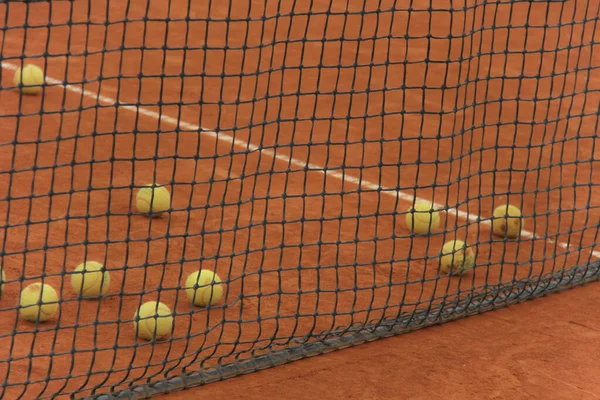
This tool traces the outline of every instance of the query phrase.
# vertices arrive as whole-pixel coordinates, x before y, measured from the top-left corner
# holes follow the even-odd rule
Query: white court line
[[[235,138],[225,133],[218,133],[195,124],[152,111],[143,107],[123,104],[118,104],[119,108],[150,117],[165,123],[192,131],[198,131],[199,133],[250,151],[259,152],[263,155],[303,169],[307,167],[311,172],[318,172],[341,181],[354,184],[364,189],[378,191],[384,195],[398,198],[412,204],[421,201],[429,201],[405,192],[383,187],[375,183],[334,170],[324,170],[324,167],[282,154],[277,154],[271,149],[264,149],[240,139]],[[46,82],[52,85],[60,86],[66,90],[77,93],[95,100],[104,105],[117,105],[117,100],[91,91],[85,90],[70,84],[66,84],[62,81],[46,76]],[[491,227],[491,220],[482,218],[478,215],[469,213],[453,208],[449,208],[437,203],[432,204],[436,209],[443,210],[464,220]],[[541,237],[530,231],[522,230],[521,236],[546,241],[551,244],[555,244],[564,249],[571,250],[572,245],[549,238]],[[7,62],[1,62],[2,67],[9,70],[15,71],[20,67]],[[600,251],[591,250],[591,254],[596,258],[600,258]]]

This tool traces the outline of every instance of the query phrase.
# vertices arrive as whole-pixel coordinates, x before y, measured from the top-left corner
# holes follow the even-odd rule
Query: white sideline
[[[404,192],[389,188],[382,187],[375,183],[354,177],[343,172],[335,170],[325,170],[323,166],[318,165],[285,155],[277,154],[271,149],[264,149],[243,140],[237,139],[225,133],[219,133],[185,121],[138,106],[122,104],[118,104],[118,107],[129,111],[153,118],[159,121],[163,122],[192,131],[197,131],[202,134],[230,143],[235,146],[254,152],[259,151],[262,155],[302,168],[308,167],[310,171],[322,173],[330,177],[356,185],[364,189],[378,191],[384,195],[396,197],[409,203],[429,200],[420,198]],[[88,97],[106,105],[116,105],[118,100],[89,91],[53,78],[46,75],[46,82],[52,85],[60,86],[69,91]],[[434,207],[468,221],[484,225],[491,226],[491,219],[483,219],[478,215],[470,214],[466,212],[434,203]],[[564,249],[572,249],[572,245],[549,238],[541,237],[530,231],[522,230],[520,236],[544,240],[551,244],[555,244]],[[7,62],[1,62],[2,68],[15,71],[20,67]],[[591,250],[591,254],[596,258],[600,258],[600,251]]]

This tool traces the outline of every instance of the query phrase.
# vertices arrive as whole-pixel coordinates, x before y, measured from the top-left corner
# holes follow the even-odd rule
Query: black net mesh
[[[600,96],[599,1],[373,0],[239,0],[78,0],[74,1],[1,1],[0,174],[0,256],[5,276],[0,309],[0,397],[15,399],[120,395],[138,398],[217,380],[501,307],[596,279],[599,275],[597,240],[600,212],[597,139]],[[75,267],[86,261],[85,275]],[[202,270],[201,280],[187,278]]]

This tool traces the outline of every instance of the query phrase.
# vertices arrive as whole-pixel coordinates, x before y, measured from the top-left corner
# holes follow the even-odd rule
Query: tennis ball
[[[3,293],[4,285],[6,278],[4,270],[1,266],[0,268],[0,300],[1,298]]]
[[[493,231],[496,235],[513,239],[518,237],[524,225],[524,223],[520,209],[512,205],[503,205],[496,208],[493,212],[493,219],[492,223],[493,227]]]
[[[138,191],[136,198],[136,203],[138,212],[150,214],[153,216],[158,216],[169,209],[171,201],[169,192],[165,187],[158,185],[147,185]]]
[[[35,94],[41,91],[43,85],[45,81],[44,73],[41,68],[35,65],[29,64],[22,68],[18,68],[13,79],[15,86],[19,87],[22,93],[27,94]]]
[[[150,301],[143,304],[135,313],[133,324],[137,332],[138,337],[146,340],[150,340],[154,339],[159,340],[166,338],[170,335],[173,325],[173,316],[171,311],[168,306],[161,302],[154,301]]]
[[[409,229],[410,230],[417,234],[425,234],[430,232],[430,230],[434,230],[438,228],[440,223],[440,217],[439,212],[434,209],[432,204],[425,201],[415,203],[414,207],[409,208],[408,212],[406,215],[406,224]]]
[[[475,256],[474,251],[463,242],[459,240],[449,241],[443,245],[440,261],[440,267],[443,272],[453,275],[460,275],[474,266],[475,260]]]
[[[56,292],[53,287],[47,284],[37,283],[33,283],[22,290],[20,298],[20,313],[23,318],[32,322],[38,321],[43,322],[53,317],[57,311],[58,307],[58,297]]]
[[[203,270],[201,271],[197,271],[189,275],[185,284],[187,297],[190,302],[197,306],[202,306],[213,305],[219,302],[223,293],[223,289],[220,277],[214,272],[207,270]]]
[[[106,293],[110,284],[110,276],[107,270],[102,271],[103,265],[94,261],[88,261],[77,266],[71,276],[71,284],[74,291],[83,297],[94,297]]]

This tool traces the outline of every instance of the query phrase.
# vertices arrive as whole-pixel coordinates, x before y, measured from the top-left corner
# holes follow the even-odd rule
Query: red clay
[[[406,11],[324,17],[323,10],[345,11],[346,2],[314,1],[312,10],[318,15],[259,19],[263,15],[308,12],[308,2],[270,1],[230,8],[226,2],[199,2],[142,0],[119,3],[97,2],[56,2],[31,4],[27,23],[52,29],[28,29],[24,47],[25,4],[1,4],[0,11],[9,28],[2,37],[4,61],[16,66],[23,53],[55,79],[183,121],[177,131],[172,119],[162,120],[55,86],[47,88],[44,96],[21,98],[15,90],[0,91],[0,193],[12,195],[12,201],[0,200],[0,222],[11,227],[0,231],[8,281],[0,308],[0,360],[14,359],[0,368],[0,376],[10,385],[3,394],[8,398],[18,397],[26,380],[32,381],[23,397],[47,397],[60,390],[85,395],[97,384],[103,391],[220,363],[287,345],[290,337],[309,336],[344,325],[399,315],[435,303],[461,298],[482,287],[541,275],[588,262],[595,243],[600,198],[592,193],[597,158],[594,108],[599,98],[600,68],[573,74],[572,62],[583,68],[600,64],[589,44],[574,51],[523,52],[545,46],[552,48],[589,43],[599,33],[578,24],[568,36],[553,27],[524,41],[524,29],[497,29],[491,42],[490,28],[472,35],[473,40],[418,39],[429,32],[437,36],[463,33],[466,25],[556,25],[556,14],[568,21],[584,2],[502,4],[461,12],[445,13],[432,25],[427,1],[413,1],[411,19]],[[396,188],[488,219],[496,205],[509,202],[521,205],[527,229],[555,240],[535,238],[507,242],[491,236],[489,227],[447,215],[436,235],[411,239],[402,221],[409,202],[394,195]],[[522,306],[468,321],[384,341],[373,348],[413,340],[417,343],[400,348],[420,361],[434,334],[464,326],[466,330],[443,339],[480,344],[489,357],[470,361],[488,368],[478,380],[489,390],[501,377],[490,365],[513,362],[482,334],[499,339],[526,328],[514,323],[500,324],[493,315],[527,313]],[[16,299],[21,288],[43,276],[63,295],[59,316],[33,333],[34,326],[17,319]],[[177,312],[173,339],[155,346],[136,340],[131,320],[141,302],[159,299]],[[86,258],[104,263],[111,272],[111,290],[102,301],[77,301],[69,286],[69,272]],[[215,270],[228,285],[222,306],[208,310],[190,307],[181,286],[188,274],[201,268]],[[437,256],[443,243],[456,237],[477,245],[478,268],[460,280],[437,274]],[[170,186],[174,210],[167,219],[129,215],[137,187],[155,181]],[[367,346],[255,375],[282,374],[363,351]],[[388,189],[359,191],[354,180],[343,181],[321,170],[325,166]],[[354,380],[365,390],[388,390],[379,381],[383,373],[358,375]],[[430,370],[437,380],[446,376],[430,362],[410,366],[409,374]],[[334,385],[317,379],[302,393],[321,393]],[[393,2],[368,2],[350,10],[390,8]],[[199,21],[164,23],[165,17],[181,18],[188,14]],[[553,241],[584,246],[583,251],[567,251]],[[12,86],[12,71],[3,69],[2,87]],[[521,75],[536,75],[541,67],[545,79],[522,79]],[[445,354],[440,346],[433,360],[443,363]],[[195,124],[219,132],[198,134]],[[421,384],[407,374],[402,382]],[[565,124],[564,117],[585,113]],[[146,13],[155,21],[139,22]],[[587,302],[571,307],[579,313]],[[573,90],[585,84],[589,93]],[[559,89],[573,94],[564,100]],[[320,168],[305,170],[305,162]],[[381,39],[355,41],[375,35]],[[218,21],[229,14],[234,21]],[[80,23],[65,27],[67,19]],[[461,56],[493,52],[473,58]]]
[[[597,363],[600,352],[597,342],[600,338],[600,298],[599,283],[593,284],[530,302],[415,332],[355,347],[229,380],[155,398],[159,400],[172,400],[196,398],[208,398],[256,400],[263,399],[313,399],[317,398],[359,400],[411,399],[419,400],[439,399],[458,400],[470,399],[493,400],[558,400],[573,399],[590,400],[600,398],[600,383],[597,378],[599,370]]]

